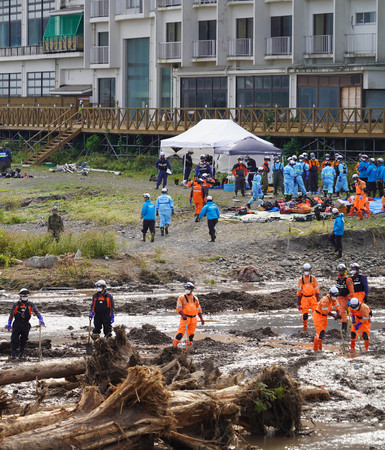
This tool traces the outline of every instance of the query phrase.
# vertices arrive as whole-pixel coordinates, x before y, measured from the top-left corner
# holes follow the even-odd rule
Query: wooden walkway
[[[62,107],[2,107],[0,111],[0,129],[45,131],[60,128],[61,121],[74,130],[80,128],[81,132],[90,133],[101,133],[175,135],[183,132],[190,128],[203,119],[231,119],[252,133],[259,136],[305,137],[354,138],[385,138],[385,109],[369,109],[363,108],[345,109],[289,108],[267,109],[247,109],[243,108],[223,109],[188,109],[178,108],[172,109],[150,108],[139,109],[117,108],[84,108],[79,116],[75,110]]]

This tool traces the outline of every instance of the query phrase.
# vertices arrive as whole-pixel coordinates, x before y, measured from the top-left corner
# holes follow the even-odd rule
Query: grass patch
[[[85,258],[98,258],[106,256],[114,256],[118,251],[116,235],[110,232],[89,231],[81,234],[67,233],[62,234],[60,241],[57,243],[48,233],[42,234],[26,234],[6,232],[2,230],[0,233],[0,254],[5,258],[9,258],[26,259],[33,256],[44,256],[48,254],[60,255],[68,253],[75,253],[79,248]]]
[[[214,255],[210,257],[200,257],[199,260],[203,262],[212,262],[220,260],[223,258],[221,255]]]
[[[19,214],[13,213],[5,213],[4,209],[0,209],[0,223],[7,224],[16,224],[28,222],[26,218]]]

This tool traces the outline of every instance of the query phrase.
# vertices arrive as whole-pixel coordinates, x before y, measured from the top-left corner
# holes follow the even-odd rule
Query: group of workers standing
[[[338,274],[335,286],[330,288],[328,294],[320,299],[318,282],[315,276],[311,274],[311,266],[308,262],[303,265],[303,273],[298,281],[297,299],[298,309],[302,313],[303,331],[306,333],[310,309],[313,314],[313,322],[316,330],[316,334],[314,339],[313,350],[318,351],[322,350],[322,343],[326,332],[328,316],[332,316],[335,320],[340,320],[342,338],[344,339],[348,331],[348,323],[351,323],[350,340],[350,348],[351,352],[355,352],[357,337],[363,339],[366,352],[369,347],[369,340],[372,313],[367,303],[369,289],[368,286],[367,278],[360,270],[360,265],[356,263],[351,264],[351,271],[349,277],[347,273],[347,269],[345,264],[339,264],[337,267]]]

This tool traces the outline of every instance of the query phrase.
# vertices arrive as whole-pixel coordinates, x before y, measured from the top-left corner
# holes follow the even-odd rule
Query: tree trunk
[[[17,370],[14,368],[4,370],[0,372],[0,385],[4,385],[29,381],[37,379],[54,378],[61,378],[84,373],[86,369],[86,363],[85,359],[78,359],[70,362],[49,364],[46,365],[39,363],[23,367],[24,366],[17,366]]]

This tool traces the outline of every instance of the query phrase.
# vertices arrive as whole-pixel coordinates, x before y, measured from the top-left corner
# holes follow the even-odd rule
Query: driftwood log
[[[0,354],[9,354],[11,350],[11,346],[10,341],[3,341],[1,342],[0,343]],[[49,339],[42,339],[41,344],[42,349],[50,349],[51,347],[51,340]],[[30,349],[35,349],[39,348],[39,342],[37,341],[28,341],[27,348]]]

